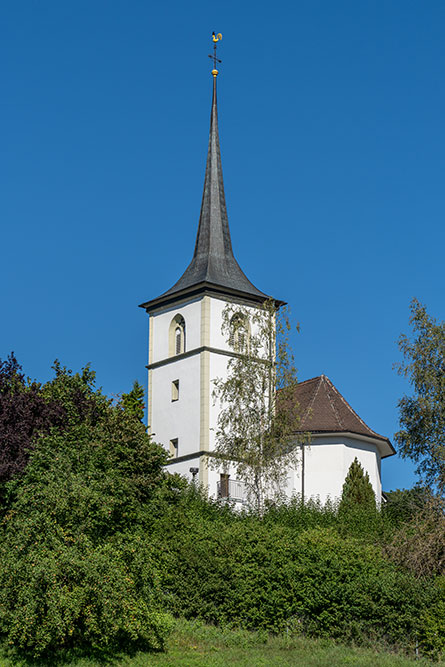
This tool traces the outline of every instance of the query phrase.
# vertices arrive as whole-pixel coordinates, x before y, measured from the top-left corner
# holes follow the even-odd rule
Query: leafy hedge
[[[420,581],[385,558],[380,547],[341,533],[333,527],[298,528],[250,516],[243,517],[227,516],[223,510],[200,512],[198,499],[192,494],[188,501],[182,499],[168,510],[155,529],[163,575],[163,586],[173,613],[214,623],[275,632],[302,632],[310,636],[329,637],[363,643],[378,641],[411,650],[425,633],[425,610],[429,609],[435,621],[427,620],[431,627],[440,621],[434,610],[439,598],[434,582]],[[327,521],[326,514],[321,513],[321,522]]]

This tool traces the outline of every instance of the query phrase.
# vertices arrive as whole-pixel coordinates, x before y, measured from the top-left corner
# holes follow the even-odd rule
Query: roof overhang
[[[350,437],[375,445],[378,449],[382,459],[395,455],[397,453],[390,440],[382,436],[380,437],[374,437],[351,431],[315,431],[309,431],[312,437],[322,438],[325,437],[339,437],[343,436]],[[295,436],[302,431],[296,431]]]
[[[162,306],[166,306],[182,300],[202,295],[204,293],[213,294],[220,297],[231,297],[246,302],[253,303],[260,305],[264,303],[265,299],[261,296],[254,295],[241,291],[207,282],[202,282],[182,290],[169,294],[165,294],[146,302],[139,304],[139,307],[144,308],[148,313]],[[285,304],[286,302],[274,299],[277,309]]]

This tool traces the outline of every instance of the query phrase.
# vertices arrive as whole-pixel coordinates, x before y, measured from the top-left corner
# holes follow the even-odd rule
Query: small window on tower
[[[170,454],[172,458],[177,458],[178,456],[178,440],[177,438],[175,439],[171,439],[170,442]]]
[[[249,342],[249,325],[248,318],[243,313],[235,313],[232,317],[230,323],[229,345],[238,353],[247,353]]]
[[[169,356],[173,356],[181,354],[186,351],[186,327],[184,318],[178,313],[171,321],[169,329]]]
[[[179,400],[179,380],[176,380],[172,381],[172,393],[171,398],[172,402],[175,401]]]

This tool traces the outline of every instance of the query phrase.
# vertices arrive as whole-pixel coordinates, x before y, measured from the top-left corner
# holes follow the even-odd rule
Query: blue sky
[[[445,4],[441,1],[415,2],[408,0],[233,2],[154,3],[137,1],[7,2],[0,7],[1,125],[0,189],[2,314],[0,332],[0,358],[14,349],[27,374],[45,381],[55,358],[75,371],[90,361],[105,392],[111,395],[127,391],[135,378],[146,385],[148,318],[137,305],[166,291],[184,271],[193,253],[203,184],[211,98],[211,31],[223,33],[218,94],[222,154],[227,203],[234,251],[244,271],[258,288],[288,302],[302,331],[292,339],[300,380],[326,373],[369,426],[391,438],[398,427],[397,401],[410,386],[391,369],[400,356],[396,342],[400,332],[408,332],[409,302],[415,295],[434,317],[444,319],[445,126],[444,49]],[[383,463],[383,488],[410,487],[415,481],[412,464],[395,457]]]

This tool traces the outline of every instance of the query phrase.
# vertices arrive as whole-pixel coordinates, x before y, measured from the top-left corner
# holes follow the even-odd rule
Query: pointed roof
[[[199,223],[193,257],[189,265],[179,280],[166,292],[159,297],[140,305],[147,309],[189,294],[206,290],[216,291],[223,294],[233,294],[248,300],[262,303],[269,297],[254,286],[243,273],[233,254],[225,199],[218,128],[216,74],[213,74],[213,92],[208,150],[203,193]]]
[[[389,439],[373,431],[357,414],[325,374],[302,382],[297,385],[294,392],[294,399],[299,404],[300,421],[297,432],[309,431],[313,434],[334,433],[348,433],[366,436],[382,442],[381,452],[383,457],[393,455],[395,451]]]

